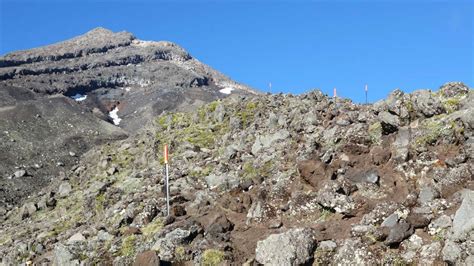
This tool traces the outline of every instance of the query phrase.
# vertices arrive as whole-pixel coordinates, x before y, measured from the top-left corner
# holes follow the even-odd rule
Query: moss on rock
[[[208,249],[207,251],[206,249],[202,255],[201,261],[201,265],[206,266],[216,266],[221,264],[224,260],[224,252],[214,249]]]

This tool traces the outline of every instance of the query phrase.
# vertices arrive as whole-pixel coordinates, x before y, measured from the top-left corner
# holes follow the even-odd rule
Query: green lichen
[[[254,119],[255,113],[255,111],[258,105],[256,102],[248,102],[245,106],[241,108],[241,110],[235,115],[241,119],[243,127],[245,128],[249,126]]]
[[[370,125],[369,125],[368,129],[368,133],[372,144],[377,145],[381,144],[382,132],[382,126],[380,122],[377,122]]]
[[[186,260],[186,252],[185,247],[181,246],[179,246],[175,248],[175,261],[178,262]]]
[[[164,225],[162,219],[158,218],[155,218],[154,220],[146,225],[142,228],[141,229],[142,233],[146,236],[151,236],[155,234],[160,231],[163,227]]]
[[[329,208],[321,207],[320,211],[320,215],[318,219],[318,221],[327,221],[332,217],[334,213]]]
[[[219,102],[218,101],[214,101],[210,103],[209,103],[207,107],[210,112],[214,112],[219,104]]]
[[[205,250],[203,254],[202,253],[201,264],[203,266],[216,266],[220,264],[224,261],[224,252],[218,250],[212,249],[207,249],[209,250]]]
[[[271,173],[273,166],[273,165],[272,161],[267,161],[260,167],[254,167],[254,165],[250,162],[246,162],[242,167],[242,171],[241,175],[242,179],[246,180],[250,180],[259,177],[266,177]]]
[[[194,177],[200,178],[201,177],[205,177],[212,173],[213,169],[213,167],[209,165],[204,168],[200,169],[200,168],[193,170],[189,173],[189,176]]]
[[[131,257],[135,252],[135,245],[136,237],[135,235],[132,235],[125,237],[122,239],[122,243],[120,251],[120,255],[127,257]]]
[[[415,139],[415,147],[419,147],[429,145],[431,145],[435,143],[443,136],[451,135],[454,131],[454,124],[450,123],[451,122],[446,123],[443,118],[446,116],[441,115],[433,117],[428,120],[425,120],[421,126],[424,134]]]
[[[453,98],[449,98],[442,101],[443,106],[447,113],[452,113],[458,110],[460,106],[460,98],[458,97],[451,97]]]
[[[98,194],[95,199],[95,210],[96,214],[101,214],[103,213],[105,208],[104,206],[106,202],[106,198],[104,194],[102,193],[100,194]]]
[[[8,235],[4,235],[0,237],[0,246],[5,245],[11,242],[12,242],[12,237]]]

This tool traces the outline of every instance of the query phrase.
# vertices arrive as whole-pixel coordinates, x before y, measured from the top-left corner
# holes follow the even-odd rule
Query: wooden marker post
[[[164,151],[165,175],[166,196],[167,208],[167,216],[171,215],[170,214],[170,210],[169,185],[169,173],[168,154],[168,146],[166,143],[164,146]]]

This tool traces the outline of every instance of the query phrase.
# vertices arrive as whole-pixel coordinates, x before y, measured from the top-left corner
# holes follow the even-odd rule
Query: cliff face
[[[198,61],[178,45],[168,42],[140,41],[128,32],[114,33],[101,27],[78,37],[59,43],[31,50],[14,52],[0,57],[0,157],[0,206],[12,206],[24,196],[36,191],[77,162],[79,156],[94,146],[111,140],[122,139],[134,133],[164,111],[190,111],[213,100],[240,95],[255,95],[255,91],[246,86],[237,83]],[[12,178],[17,171],[26,171],[25,179]]]
[[[474,152],[474,92],[462,83],[447,83],[437,91],[422,90],[407,94],[396,90],[386,99],[371,105],[358,105],[344,99],[334,100],[317,91],[298,96],[286,95],[264,95],[233,97],[216,100],[191,112],[167,112],[153,119],[153,123],[128,139],[96,147],[87,152],[64,176],[34,195],[20,208],[3,211],[4,221],[0,228],[1,255],[5,264],[31,260],[38,263],[101,263],[128,264],[155,261],[210,265],[247,263],[272,265],[329,264],[354,264],[359,265],[408,263],[433,264],[445,262],[472,264],[474,228],[473,156]],[[161,151],[164,144],[169,144],[171,153],[171,217],[166,217],[165,194],[163,190],[163,160]]]

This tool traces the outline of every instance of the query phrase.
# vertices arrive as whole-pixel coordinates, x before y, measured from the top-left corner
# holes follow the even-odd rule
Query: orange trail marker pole
[[[169,173],[168,154],[168,145],[165,144],[164,147],[164,154],[165,172],[165,180],[166,192],[167,210],[167,216],[171,215],[170,214],[170,210],[169,185]]]

